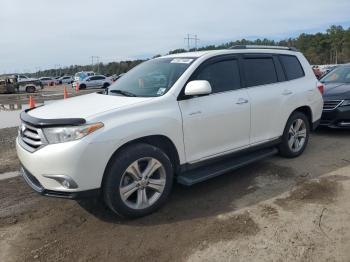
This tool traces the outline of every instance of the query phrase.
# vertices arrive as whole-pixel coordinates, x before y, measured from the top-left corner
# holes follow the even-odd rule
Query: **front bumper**
[[[323,111],[320,124],[321,126],[325,126],[333,128],[350,128],[350,106],[340,106],[333,110],[325,111]]]
[[[49,190],[45,189],[35,177],[27,170],[22,166],[20,170],[22,176],[27,183],[33,190],[42,195],[52,197],[71,199],[78,199],[89,198],[98,197],[100,194],[100,189],[95,189],[82,191],[70,192],[59,191]]]
[[[106,143],[91,143],[81,140],[57,144],[47,145],[33,152],[26,150],[20,143],[20,138],[17,138],[16,143],[17,154],[26,174],[31,174],[27,176],[36,179],[26,180],[34,190],[33,185],[28,182],[33,181],[38,185],[37,192],[47,195],[56,192],[55,195],[60,194],[70,196],[79,195],[80,192],[94,190],[100,188],[104,171],[110,156],[106,152]],[[70,178],[76,183],[76,187],[68,188],[64,187],[57,179],[51,177],[61,177],[66,176]]]

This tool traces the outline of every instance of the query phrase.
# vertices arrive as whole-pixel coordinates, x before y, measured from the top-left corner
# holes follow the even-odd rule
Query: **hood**
[[[87,118],[92,116],[98,114],[108,111],[144,102],[154,98],[138,97],[131,97],[119,96],[105,95],[96,93],[92,93],[62,100],[55,101],[29,111],[28,114],[33,117],[44,119],[76,118]]]
[[[329,98],[331,97],[337,99],[350,99],[350,83],[330,83],[328,84],[324,84],[325,86],[324,98]]]

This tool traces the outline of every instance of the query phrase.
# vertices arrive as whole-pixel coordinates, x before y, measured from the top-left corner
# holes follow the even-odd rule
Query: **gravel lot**
[[[212,261],[350,261],[350,181],[350,131],[322,129],[311,135],[309,146],[301,157],[294,159],[285,159],[275,156],[236,171],[191,187],[175,186],[169,201],[160,211],[147,217],[134,220],[122,220],[114,215],[97,200],[84,201],[80,202],[42,197],[33,192],[20,177],[1,180],[1,173],[18,170],[18,162],[15,152],[14,144],[17,128],[0,128],[0,261]]]

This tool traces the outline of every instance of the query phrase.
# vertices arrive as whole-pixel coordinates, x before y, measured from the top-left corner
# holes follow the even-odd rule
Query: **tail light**
[[[318,89],[323,96],[324,93],[324,85],[320,83],[317,85],[317,87]]]

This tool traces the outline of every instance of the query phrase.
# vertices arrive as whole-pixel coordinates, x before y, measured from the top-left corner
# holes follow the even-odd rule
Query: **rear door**
[[[240,75],[238,59],[234,56],[215,58],[205,62],[199,67],[190,80],[208,80],[212,87],[212,92],[210,95],[186,98],[180,98],[179,105],[182,114],[183,124],[184,141],[187,161],[191,163],[227,153],[237,149],[249,146],[250,122],[250,106],[248,96],[246,89],[242,87]]]
[[[278,60],[278,57],[271,54],[244,54],[241,58],[241,64],[243,69],[244,81],[251,103],[251,122],[250,139],[251,145],[257,144],[271,140],[280,136],[281,125],[281,121],[283,106],[281,97],[283,94],[283,82],[285,78],[282,68]]]

